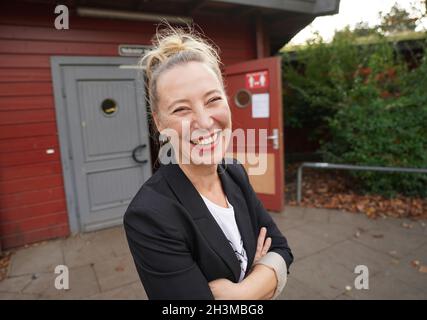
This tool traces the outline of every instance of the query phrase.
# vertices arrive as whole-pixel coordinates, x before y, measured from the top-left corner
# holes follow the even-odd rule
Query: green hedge
[[[396,57],[392,45],[383,40],[366,48],[353,46],[350,35],[347,39],[336,39],[330,46],[323,43],[314,43],[303,53],[299,54],[306,66],[302,71],[285,61],[284,71],[287,94],[284,98],[285,112],[291,119],[286,124],[298,126],[311,122],[316,122],[320,132],[327,130],[329,137],[328,142],[321,142],[321,148],[325,161],[329,162],[362,165],[427,168],[427,58],[423,58],[421,65],[417,68],[409,70],[406,64],[400,57]],[[375,172],[354,171],[350,173],[356,180],[358,191],[392,196],[398,193],[414,196],[427,196],[427,174],[380,173]],[[316,60],[319,65],[316,70]]]

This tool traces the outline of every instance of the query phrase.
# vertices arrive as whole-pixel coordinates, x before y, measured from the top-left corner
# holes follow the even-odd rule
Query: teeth
[[[193,141],[192,139],[192,143],[196,145],[201,145],[203,146],[211,144],[216,141],[217,137],[218,137],[218,133],[215,133],[213,136],[203,139],[197,141]]]

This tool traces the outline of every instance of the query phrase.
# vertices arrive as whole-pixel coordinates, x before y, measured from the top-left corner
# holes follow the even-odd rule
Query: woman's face
[[[213,70],[205,64],[200,62],[189,62],[175,67],[162,73],[157,80],[157,87],[158,103],[157,110],[153,115],[158,130],[171,138],[171,142],[176,154],[180,156],[179,160],[185,163],[209,165],[219,163],[224,156],[228,146],[231,129],[231,113],[223,87]]]

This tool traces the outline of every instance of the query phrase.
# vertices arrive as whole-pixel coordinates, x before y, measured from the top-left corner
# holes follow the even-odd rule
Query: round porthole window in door
[[[118,108],[116,101],[112,100],[114,99],[106,98],[108,99],[103,100],[101,104],[101,109],[104,115],[107,116],[112,116],[117,112]]]
[[[236,105],[240,108],[244,108],[250,105],[251,101],[251,94],[248,90],[244,89],[239,89],[241,90],[238,90],[234,97],[234,101]]]

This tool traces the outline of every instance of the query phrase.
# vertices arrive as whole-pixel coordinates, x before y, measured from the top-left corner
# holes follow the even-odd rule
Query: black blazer
[[[130,250],[133,256],[137,270],[149,299],[214,299],[207,282],[220,278],[225,278],[237,283],[240,275],[240,265],[233,251],[221,229],[212,216],[198,192],[177,164],[160,165],[156,173],[143,185],[129,205],[124,217],[124,226]],[[247,272],[252,265],[256,250],[256,242],[261,227],[267,227],[267,235],[273,239],[270,250],[280,254],[286,262],[288,269],[293,260],[293,256],[285,238],[259,200],[250,184],[244,167],[233,159],[233,164],[218,164],[218,171],[224,192],[234,208],[237,225],[240,231],[248,258]]]

